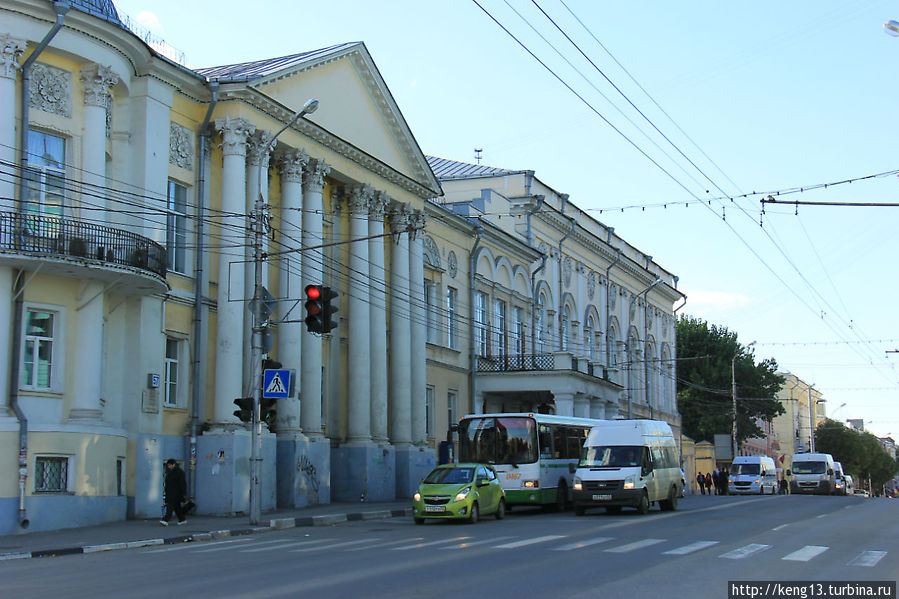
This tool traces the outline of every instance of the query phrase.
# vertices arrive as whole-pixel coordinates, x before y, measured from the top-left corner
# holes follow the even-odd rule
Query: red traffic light
[[[321,292],[319,286],[315,285],[307,285],[305,289],[305,293],[308,299],[319,299],[321,296]]]

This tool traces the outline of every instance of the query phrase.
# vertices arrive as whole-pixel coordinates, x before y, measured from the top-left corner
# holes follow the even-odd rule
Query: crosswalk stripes
[[[697,542],[680,547],[663,552],[663,554],[672,555],[685,555],[710,547],[719,543],[718,541],[699,541]]]
[[[494,548],[501,549],[512,549],[534,544],[555,540],[560,538],[564,538],[565,535],[547,535],[543,536],[504,544],[495,546]]]
[[[852,566],[873,567],[888,553],[885,551],[875,551],[865,551],[849,562],[848,565]]]
[[[425,543],[420,543],[413,545],[402,547],[395,547],[390,550],[396,551],[400,551],[414,549],[436,545],[450,543],[458,541],[463,541],[471,538],[466,536],[467,537],[459,537],[448,539],[444,539],[436,541]]]
[[[599,538],[590,539],[553,548],[555,550],[560,551],[564,551],[578,549],[612,540],[615,537],[597,537]]]
[[[501,540],[507,539],[513,537],[507,536],[502,536],[498,537],[494,537],[478,541],[468,542],[464,542],[457,545],[453,545],[448,547],[441,547],[441,549],[446,550],[453,550],[466,549],[471,547],[490,543],[494,543]]]
[[[420,542],[424,540],[423,537],[419,537],[411,539],[402,539],[393,541],[389,541],[372,545],[368,545],[363,547],[355,547],[347,549],[346,551],[360,551],[375,548],[382,548],[405,543],[414,542]]]
[[[379,540],[376,538],[371,538],[367,539],[364,539],[331,544],[326,549],[331,549],[363,544],[368,544],[369,548],[371,542]],[[314,551],[321,549],[321,547],[304,547],[306,548],[291,549],[290,552],[295,553]]]
[[[251,553],[287,549],[304,545],[311,545],[326,542],[328,539],[320,539],[318,540],[286,541],[286,540],[279,543],[270,543],[266,546],[262,547],[254,546],[254,548],[248,549],[241,548],[239,551],[242,553]],[[314,548],[319,550],[319,547]]]
[[[770,548],[772,545],[762,544],[749,544],[721,555],[719,557],[727,559],[742,559],[759,552]]]
[[[645,547],[664,542],[664,539],[645,539],[633,542],[607,549],[605,549],[605,552],[616,553],[627,553]]]
[[[782,560],[795,561],[807,561],[828,550],[827,546],[821,546],[808,545],[783,557]]]
[[[236,548],[231,544],[255,540],[250,537],[242,537],[238,538],[215,542],[216,547],[205,549],[199,549],[196,545],[187,543],[148,550],[147,553],[157,553],[184,550],[195,550],[192,552],[205,552],[232,549]]]

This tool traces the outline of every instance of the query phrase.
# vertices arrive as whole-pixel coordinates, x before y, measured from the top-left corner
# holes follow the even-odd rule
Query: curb
[[[247,528],[219,530],[165,538],[159,538],[62,548],[36,550],[28,552],[0,554],[0,561],[60,556],[78,554],[85,554],[162,545],[169,545],[192,542],[205,542],[224,538],[240,536],[304,526],[326,526],[349,521],[358,521],[411,516],[412,508],[393,510],[378,510],[366,512],[327,514],[308,517],[284,518],[271,519],[268,526],[251,527]]]

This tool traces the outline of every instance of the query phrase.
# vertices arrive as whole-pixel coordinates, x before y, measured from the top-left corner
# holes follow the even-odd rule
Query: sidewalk
[[[136,548],[149,546],[211,540],[218,538],[260,533],[292,527],[333,525],[339,522],[412,516],[411,500],[398,500],[393,502],[373,503],[348,502],[264,513],[260,525],[252,527],[246,515],[230,517],[200,516],[188,516],[186,524],[178,526],[174,517],[169,526],[162,526],[157,519],[129,520],[85,527],[14,535],[0,536],[0,561]]]

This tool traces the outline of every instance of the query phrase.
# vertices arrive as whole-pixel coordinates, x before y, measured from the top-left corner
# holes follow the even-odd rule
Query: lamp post
[[[735,361],[742,351],[738,348],[732,358],[732,406],[733,412],[732,435],[732,460],[737,456],[738,447],[737,432],[737,391],[735,375]],[[748,350],[757,342],[754,340],[742,349]]]
[[[262,337],[263,332],[262,303],[263,248],[265,205],[263,194],[263,168],[259,168],[259,190],[254,209],[254,278],[252,346],[251,365],[252,363],[253,413],[251,444],[250,471],[249,523],[257,526],[261,520],[261,496],[260,474],[262,427],[260,416],[261,380]],[[305,115],[310,114],[318,108],[319,103],[318,99],[310,99],[303,106],[268,142],[267,152],[271,152],[279,135]]]

